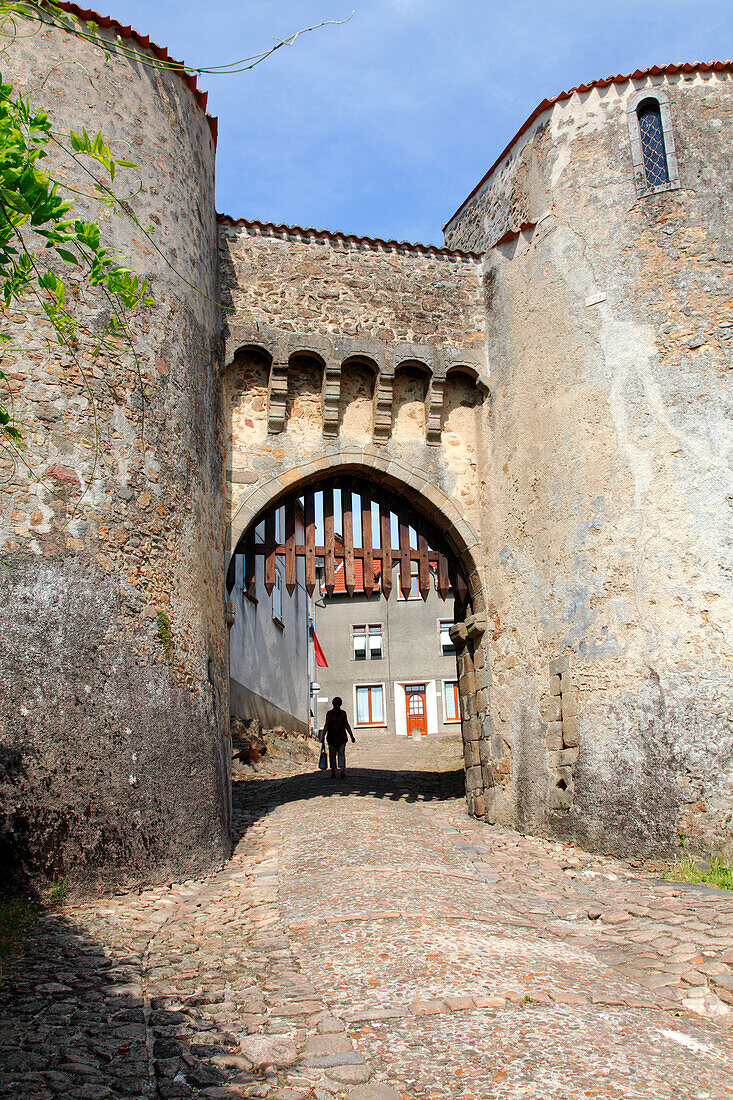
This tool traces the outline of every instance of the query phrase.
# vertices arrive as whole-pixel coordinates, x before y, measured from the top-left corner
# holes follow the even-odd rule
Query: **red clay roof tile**
[[[219,214],[218,219],[221,224],[229,224],[254,230],[254,235],[305,238],[313,237],[350,244],[362,244],[374,248],[385,248],[437,256],[469,260],[481,260],[481,254],[440,246],[389,239],[374,238],[324,229],[306,228],[296,225],[279,224],[241,218],[235,219],[229,215]]]

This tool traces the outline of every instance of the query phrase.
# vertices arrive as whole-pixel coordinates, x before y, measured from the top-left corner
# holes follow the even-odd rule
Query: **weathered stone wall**
[[[492,398],[493,447],[487,470],[491,514],[488,586],[496,606],[491,700],[494,725],[503,740],[492,816],[530,827],[572,831],[586,844],[623,850],[671,848],[682,838],[688,847],[733,850],[733,695],[731,676],[731,369],[733,225],[728,150],[733,139],[733,86],[729,75],[697,74],[615,84],[564,100],[538,119],[477,195],[446,228],[451,246],[487,250],[484,269]],[[668,97],[679,172],[679,188],[637,198],[626,109],[636,92],[657,87]]]
[[[218,349],[216,225],[213,204],[214,139],[201,105],[180,77],[121,56],[113,32],[105,32],[109,56],[73,35],[46,28],[31,37],[19,37],[4,55],[3,74],[48,109],[57,133],[101,130],[117,155],[140,165],[118,176],[142,227],[153,226],[155,246],[129,217],[114,217],[92,197],[79,200],[135,268],[149,277],[156,302],[132,319],[138,362],[121,346],[118,358],[92,356],[84,339],[79,350],[83,376],[64,351],[29,350],[9,366],[16,410],[25,427],[26,450],[20,462],[1,456],[3,503],[0,526],[4,562],[0,634],[2,741],[0,749],[0,819],[4,842],[29,868],[70,873],[74,886],[152,880],[208,867],[225,855],[228,845],[227,663],[223,599],[224,522],[222,410]],[[91,197],[88,177],[60,152],[54,166],[59,175]],[[17,314],[17,344],[39,348],[39,333],[22,330],[23,315]],[[162,645],[156,620],[159,610],[170,618],[171,646]]]

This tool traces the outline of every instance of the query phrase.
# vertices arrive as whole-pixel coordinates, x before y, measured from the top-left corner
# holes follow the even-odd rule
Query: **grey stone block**
[[[572,766],[578,758],[578,748],[565,748],[551,755],[550,759],[553,767],[559,768]]]
[[[551,675],[569,671],[570,667],[570,655],[566,655],[550,660],[549,669]]]
[[[572,791],[555,788],[550,793],[549,806],[551,810],[569,810],[572,805]]]
[[[562,724],[559,720],[548,723],[546,739],[548,752],[556,752],[562,750],[563,746],[563,741]]]
[[[580,725],[577,717],[563,719],[562,726],[562,737],[564,746],[567,748],[577,749],[580,743]]]
[[[560,696],[546,696],[540,703],[540,713],[544,721],[550,723],[559,722],[561,718],[561,709]]]
[[[579,712],[579,695],[577,687],[572,687],[562,692],[562,712],[563,720],[577,716]]]
[[[349,1100],[402,1100],[402,1095],[390,1087],[382,1083],[372,1083],[360,1085],[349,1092]]]

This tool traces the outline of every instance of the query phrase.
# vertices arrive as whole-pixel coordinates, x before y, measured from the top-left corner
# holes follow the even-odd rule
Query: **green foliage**
[[[142,304],[153,304],[145,281],[121,263],[117,250],[102,245],[97,222],[70,217],[75,203],[70,191],[41,166],[54,136],[46,111],[32,108],[28,100],[14,94],[13,85],[3,81],[0,73],[0,300],[5,308],[26,309],[34,308],[46,315],[58,341],[72,351],[77,347],[80,330],[93,337],[95,355],[107,344],[107,338],[126,334],[126,325],[121,314]],[[89,333],[73,306],[65,278],[72,269],[76,280],[88,286],[101,288],[112,307],[112,318],[101,332]],[[102,167],[112,183],[117,167],[135,167],[132,162],[115,158],[100,134],[90,137],[85,128],[80,135],[72,131],[70,140],[74,158],[85,158]],[[0,401],[0,438],[18,446],[23,438],[9,398]],[[114,196],[107,184],[99,186],[98,195],[109,203]],[[10,339],[8,331],[0,332],[0,348],[7,353]],[[0,369],[0,386],[8,382],[7,374]]]
[[[172,638],[170,618],[165,610],[161,609],[157,611],[157,635],[160,642],[167,652],[172,644]]]
[[[117,166],[133,168],[138,167],[134,162],[114,158],[109,147],[104,142],[99,133],[91,139],[84,128],[80,137],[74,130],[69,134],[72,147],[76,152],[84,153],[100,163],[107,171],[113,182]]]
[[[733,890],[733,867],[716,857],[711,860],[707,868],[690,859],[680,860],[664,877],[671,880],[692,883],[706,883],[722,889]]]
[[[49,893],[49,901],[52,906],[59,906],[63,901],[67,892],[68,882],[68,878],[65,876],[55,879],[52,883]]]

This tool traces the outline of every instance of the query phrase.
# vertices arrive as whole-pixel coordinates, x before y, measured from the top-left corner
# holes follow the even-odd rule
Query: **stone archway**
[[[375,487],[402,499],[437,531],[454,556],[466,580],[468,593],[463,605],[457,604],[457,620],[451,631],[457,654],[458,687],[461,703],[461,727],[466,775],[466,795],[469,812],[475,816],[495,818],[494,806],[500,779],[508,770],[497,756],[489,703],[489,661],[486,640],[485,588],[476,555],[479,543],[476,533],[444,492],[408,464],[384,457],[374,448],[352,452],[342,448],[337,452],[325,452],[304,463],[288,468],[260,483],[241,499],[233,517],[230,535],[231,556],[242,550],[247,535],[275,505],[301,490],[322,488],[334,479],[346,477],[366,479]]]

